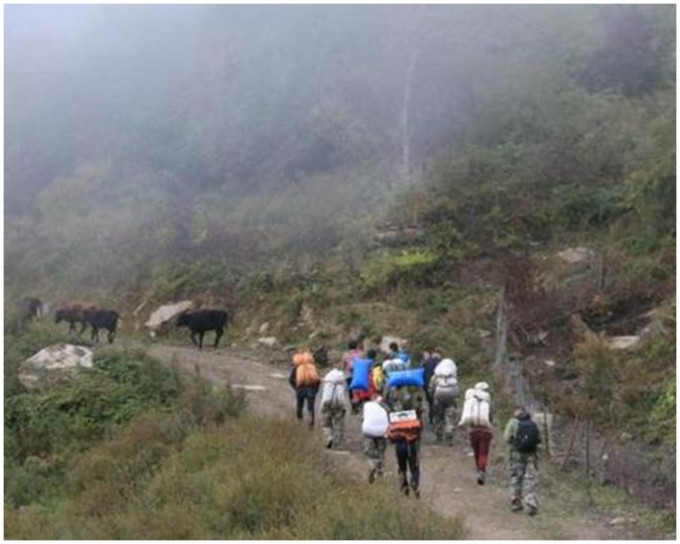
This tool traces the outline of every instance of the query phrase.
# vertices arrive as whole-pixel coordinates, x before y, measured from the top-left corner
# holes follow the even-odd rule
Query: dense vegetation
[[[243,538],[352,539],[437,539],[460,538],[463,526],[459,521],[447,522],[422,508],[405,509],[397,492],[386,485],[369,489],[341,480],[341,475],[330,475],[321,445],[309,440],[309,432],[290,422],[266,422],[243,415],[244,399],[227,388],[215,388],[199,377],[183,377],[138,352],[102,352],[92,371],[82,373],[73,381],[40,393],[20,393],[10,396],[5,402],[5,537],[17,539],[231,539]]]
[[[89,47],[76,40],[59,40],[59,26],[30,32],[17,23],[8,28],[7,82],[6,253],[7,284],[12,294],[33,287],[68,297],[76,286],[107,297],[160,289],[174,277],[192,276],[194,284],[173,283],[169,290],[227,290],[267,263],[298,269],[305,256],[364,260],[376,221],[425,222],[439,259],[447,262],[496,247],[517,247],[581,231],[602,233],[623,222],[646,226],[626,243],[638,250],[661,244],[674,224],[674,42],[673,7],[603,6],[402,7],[372,6],[268,8],[272,24],[257,24],[265,7],[99,8],[91,5],[73,17]],[[391,208],[395,195],[410,186],[401,212]],[[42,70],[23,69],[38,62]]]
[[[537,395],[563,414],[592,420],[598,427],[675,457],[675,117],[675,7],[638,5],[528,6],[286,6],[85,7],[58,20],[78,27],[79,39],[65,40],[53,26],[26,30],[19,13],[9,10],[6,52],[5,287],[9,301],[30,293],[53,299],[77,295],[130,311],[145,299],[160,303],[182,296],[235,308],[234,339],[255,335],[263,322],[282,340],[340,343],[350,334],[396,333],[413,339],[413,349],[436,343],[456,358],[463,373],[486,373],[491,365],[496,311],[502,292],[509,304],[509,349],[522,361]],[[637,334],[646,329],[641,349],[619,352],[606,347],[607,336]],[[583,245],[591,257],[573,266],[556,257],[560,250]],[[394,236],[384,238],[386,223],[394,227]],[[551,371],[542,362],[548,358],[558,363]],[[585,326],[573,327],[576,314]]]

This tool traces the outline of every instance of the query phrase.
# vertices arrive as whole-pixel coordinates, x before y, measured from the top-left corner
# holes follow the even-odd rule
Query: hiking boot
[[[484,485],[486,477],[486,474],[484,470],[478,470],[477,473],[477,481],[478,485]]]
[[[523,507],[520,499],[514,499],[511,504],[511,506],[510,510],[513,512],[518,512],[524,509],[523,508]]]
[[[369,484],[372,484],[375,480],[375,475],[374,471],[371,471],[369,474],[368,480]]]
[[[403,481],[401,485],[401,491],[405,494],[403,495],[408,496],[410,491],[410,489],[407,482]]]
[[[537,513],[538,512],[537,507],[536,507],[532,505],[528,505],[527,508],[527,512],[529,516],[535,516]]]
[[[420,497],[420,492],[418,487],[416,486],[412,486],[413,492],[416,499],[419,499]]]

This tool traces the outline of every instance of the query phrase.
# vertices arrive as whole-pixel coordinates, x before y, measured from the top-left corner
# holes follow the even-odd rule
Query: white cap
[[[476,389],[480,390],[485,391],[489,389],[489,387],[488,383],[484,382],[479,382],[473,387]]]

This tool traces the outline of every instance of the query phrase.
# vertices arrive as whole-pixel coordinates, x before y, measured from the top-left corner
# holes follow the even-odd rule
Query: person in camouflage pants
[[[383,476],[384,461],[387,444],[387,439],[384,437],[370,437],[366,436],[364,439],[364,453],[367,459],[369,474],[368,480],[370,484],[374,481],[376,476],[381,477]]]
[[[321,411],[323,422],[322,426],[327,448],[335,447],[339,447],[343,444],[344,438],[345,421],[346,409],[344,405],[337,406],[331,405],[323,405]]]
[[[511,510],[518,511],[525,507],[530,515],[536,514],[538,509],[538,487],[539,483],[538,460],[536,454],[522,454],[517,452],[513,452],[510,457],[511,489]]]
[[[433,401],[433,429],[438,442],[444,440],[451,445],[457,418],[457,406],[458,388],[455,363],[450,359],[443,359],[435,368],[427,389]]]
[[[441,442],[443,440],[449,443],[453,440],[453,433],[457,419],[457,405],[454,399],[448,405],[435,398],[434,404],[433,425],[433,429],[435,433],[437,441]]]
[[[524,407],[519,407],[515,412],[514,416],[508,423],[504,432],[504,440],[510,445],[509,459],[511,511],[522,511],[525,507],[529,515],[535,515],[538,510],[538,491],[539,483],[538,456],[536,452],[530,453],[522,453],[515,448],[514,439],[521,420],[530,419],[530,415]]]

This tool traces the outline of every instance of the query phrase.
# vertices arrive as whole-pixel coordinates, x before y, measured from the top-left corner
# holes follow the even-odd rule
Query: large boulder
[[[182,301],[175,303],[161,306],[152,313],[145,324],[145,326],[152,336],[165,325],[172,321],[178,315],[187,310],[191,309],[193,305],[192,301]]]
[[[69,379],[81,368],[89,368],[93,367],[92,351],[86,347],[60,343],[45,348],[23,362],[19,367],[18,380],[29,390],[41,389]]]

